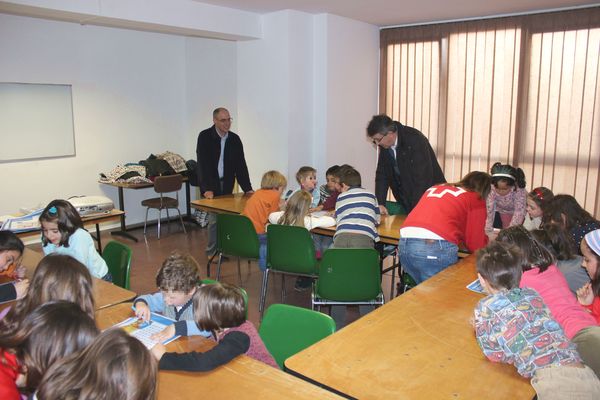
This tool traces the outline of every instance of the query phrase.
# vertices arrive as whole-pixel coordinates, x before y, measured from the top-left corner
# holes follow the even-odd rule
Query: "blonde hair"
[[[285,225],[299,226],[304,227],[304,217],[308,215],[311,202],[312,202],[312,196],[307,192],[303,190],[299,190],[290,197],[288,201],[284,212],[278,221],[278,224]]]
[[[309,166],[304,166],[300,168],[296,174],[296,179],[299,185],[300,184],[301,184],[303,180],[312,174],[316,174],[316,169],[313,168]]]
[[[284,187],[287,186],[287,180],[284,175],[277,171],[272,170],[265,173],[264,174],[261,181],[261,189],[276,189],[280,187]]]

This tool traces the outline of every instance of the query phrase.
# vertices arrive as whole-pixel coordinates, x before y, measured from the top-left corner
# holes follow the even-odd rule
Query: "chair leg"
[[[266,269],[263,273],[263,277],[262,282],[260,298],[259,303],[259,310],[260,318],[262,321],[262,318],[264,314],[265,305],[268,286],[269,273],[269,269]]]
[[[395,280],[396,270],[397,269],[396,264],[396,254],[393,255],[392,262],[393,262],[392,267],[393,267],[391,271],[392,273],[392,277],[390,291],[390,299],[391,301],[394,297]]]
[[[220,281],[220,277],[221,267],[223,253],[221,252],[220,251],[217,267],[217,273],[216,280],[219,281]]]
[[[158,235],[157,233],[158,239],[160,239],[161,229],[161,225],[162,209],[159,208],[158,211],[159,211],[158,222]]]
[[[186,230],[181,214],[178,208],[175,210],[177,210],[179,217],[182,227],[184,233],[187,233]]]
[[[146,234],[147,222],[149,207],[147,207],[146,210],[146,212],[144,224],[144,230],[143,232],[145,236]]]
[[[285,281],[285,274],[281,274],[282,281],[281,282],[282,289],[281,294],[281,302],[284,303],[285,303],[286,292]]]
[[[240,257],[237,258],[238,276],[239,283],[240,287],[242,285],[241,268],[240,261]]]

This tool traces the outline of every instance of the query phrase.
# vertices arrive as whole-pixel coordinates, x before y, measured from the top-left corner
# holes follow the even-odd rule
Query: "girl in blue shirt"
[[[71,256],[79,261],[87,267],[92,276],[111,282],[112,282],[112,277],[105,262],[96,250],[92,237],[87,231],[83,229],[83,223],[76,209],[67,200],[53,200],[45,208],[39,218],[42,228],[42,241],[44,254],[58,253]]]

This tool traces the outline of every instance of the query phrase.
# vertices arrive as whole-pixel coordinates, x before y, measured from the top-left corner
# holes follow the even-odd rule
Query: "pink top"
[[[487,217],[485,230],[488,233],[492,231],[495,212],[499,212],[501,216],[507,214],[511,216],[507,226],[503,226],[505,228],[523,223],[526,213],[526,205],[527,191],[523,188],[517,188],[511,191],[507,194],[503,196],[497,193],[494,185],[491,185],[491,189],[487,199],[486,198],[487,212]]]
[[[226,334],[235,331],[239,331],[248,335],[250,339],[250,346],[246,354],[247,355],[252,358],[265,363],[279,369],[278,365],[264,344],[252,322],[247,320],[238,327],[230,328],[224,333]]]
[[[553,317],[561,326],[564,330],[567,337],[571,339],[582,329],[591,326],[597,325],[597,323],[590,313],[580,305],[568,286],[567,282],[563,275],[555,265],[551,265],[546,271],[539,273],[538,267],[524,272],[520,283],[520,287],[528,287],[537,291],[540,295],[549,309]]]

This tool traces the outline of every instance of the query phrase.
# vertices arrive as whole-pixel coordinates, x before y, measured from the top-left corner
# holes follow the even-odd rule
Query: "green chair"
[[[132,251],[130,247],[118,241],[110,241],[105,247],[101,257],[104,259],[113,278],[113,283],[116,285],[126,289],[130,289],[130,274]]]
[[[319,270],[319,278],[314,286],[312,297],[312,308],[320,310],[321,306],[364,304],[371,305],[384,304],[384,299],[381,287],[379,256],[376,250],[371,248],[367,249],[341,248],[343,249],[329,249],[324,253]]]
[[[248,310],[249,298],[247,293],[245,289],[241,287],[238,288],[241,292],[244,299],[245,305],[245,309],[246,319],[248,316]],[[218,283],[218,281],[216,280],[210,279],[206,278],[208,279],[201,279],[200,281],[201,285],[208,285]]]
[[[325,314],[303,308],[282,304],[274,304],[269,307],[259,328],[259,334],[271,354],[281,369],[284,369],[284,363],[286,359],[328,336],[335,332],[336,327],[335,323],[331,317]]]
[[[242,283],[240,262],[240,258],[255,259],[259,259],[259,243],[258,236],[251,221],[246,216],[230,214],[217,214],[217,249],[218,259],[216,280],[220,280],[220,276],[222,260],[224,255],[233,256],[237,257],[239,285]]]
[[[285,276],[289,275],[302,276],[314,278],[318,278],[318,264],[315,254],[314,243],[310,233],[305,227],[272,224],[267,227],[267,268],[263,273],[263,278],[259,303],[259,311],[262,318],[264,311],[268,287],[269,273],[277,273],[281,274],[282,280],[282,293],[281,302],[285,303]]]

